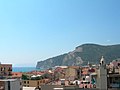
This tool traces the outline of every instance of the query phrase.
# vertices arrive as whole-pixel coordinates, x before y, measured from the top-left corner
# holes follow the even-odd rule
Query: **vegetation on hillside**
[[[65,65],[69,66],[74,65],[85,65],[89,62],[88,61],[93,64],[98,64],[100,59],[101,59],[101,58],[103,55],[106,61],[106,63],[108,63],[113,60],[119,58],[120,58],[120,45],[111,45],[105,46],[94,44],[83,44],[83,45],[76,47],[77,48],[73,51],[66,54],[61,55],[51,58],[48,59],[43,61],[39,61],[37,64],[36,68],[45,69],[50,68],[56,66],[61,66]]]

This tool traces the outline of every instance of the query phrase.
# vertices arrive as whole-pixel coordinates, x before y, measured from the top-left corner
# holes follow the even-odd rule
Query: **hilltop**
[[[68,65],[66,66],[77,65],[85,65],[89,62],[88,61],[92,64],[98,64],[101,57],[101,56],[105,56],[104,57],[106,61],[106,63],[110,63],[109,62],[118,58],[120,58],[120,46],[119,44],[115,45],[108,45],[104,46],[106,45],[90,44],[85,44],[81,45],[75,48],[76,49],[68,53],[64,54],[54,57],[50,58],[46,60],[40,61],[37,62],[36,68],[39,69],[45,69],[50,68],[56,66],[61,66]]]

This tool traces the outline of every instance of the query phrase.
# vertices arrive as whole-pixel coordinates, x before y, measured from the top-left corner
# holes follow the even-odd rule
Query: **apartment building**
[[[116,60],[112,61],[107,67],[108,71],[107,73],[108,73],[107,77],[108,75],[108,88],[120,88],[120,60]]]
[[[22,85],[22,81],[19,79],[0,79],[0,90],[23,90]]]
[[[12,75],[12,64],[0,64],[0,78],[10,76]]]
[[[44,85],[50,80],[48,79],[43,79],[41,80],[22,80],[22,83],[24,87],[41,87],[39,86]]]

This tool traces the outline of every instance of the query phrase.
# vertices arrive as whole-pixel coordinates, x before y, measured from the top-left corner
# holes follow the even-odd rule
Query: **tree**
[[[25,80],[29,80],[28,76],[23,74],[22,75],[22,79]]]

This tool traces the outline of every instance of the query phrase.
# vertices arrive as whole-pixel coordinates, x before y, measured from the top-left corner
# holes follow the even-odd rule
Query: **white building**
[[[0,79],[0,90],[23,90],[22,85],[22,81],[19,79]]]

